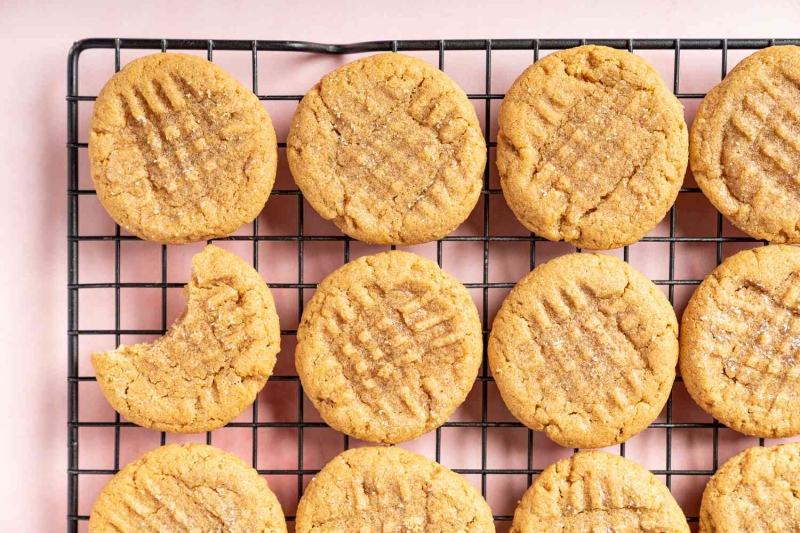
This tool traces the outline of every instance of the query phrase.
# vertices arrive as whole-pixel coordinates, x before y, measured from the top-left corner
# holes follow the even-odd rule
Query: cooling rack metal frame
[[[215,50],[238,51],[251,54],[253,90],[261,101],[298,101],[303,95],[258,94],[259,52],[287,52],[343,55],[369,52],[438,51],[438,67],[446,71],[447,51],[476,51],[485,53],[485,91],[468,95],[471,100],[482,101],[485,107],[485,135],[488,141],[492,118],[491,100],[502,100],[504,95],[491,93],[492,52],[504,50],[530,51],[532,62],[538,60],[540,51],[563,49],[586,44],[598,44],[625,50],[665,50],[674,52],[673,92],[679,99],[702,99],[705,94],[680,92],[680,53],[685,50],[721,50],[721,77],[728,72],[728,50],[755,50],[778,44],[800,45],[800,39],[548,39],[392,40],[345,44],[326,44],[292,41],[254,40],[213,40],[96,38],[77,41],[69,52],[67,70],[67,98],[68,302],[68,489],[67,532],[78,532],[79,522],[88,520],[88,516],[78,514],[79,481],[84,476],[114,474],[120,469],[120,428],[133,426],[116,415],[112,422],[79,421],[79,383],[96,379],[79,373],[79,342],[81,337],[93,335],[113,336],[119,345],[121,335],[163,334],[166,329],[167,288],[181,288],[181,284],[167,282],[168,246],[161,246],[161,283],[122,283],[120,273],[121,242],[139,239],[122,234],[118,225],[112,235],[80,235],[78,222],[80,197],[96,192],[79,188],[79,152],[87,149],[87,143],[79,142],[78,102],[95,101],[96,95],[84,95],[79,92],[78,67],[81,53],[90,49],[109,49],[114,51],[115,71],[120,69],[120,50],[204,50],[211,61]],[[674,423],[672,394],[666,406],[666,421],[653,423],[650,427],[664,429],[666,437],[665,469],[652,471],[665,477],[669,487],[675,475],[711,475],[717,469],[719,460],[719,423]],[[349,261],[351,239],[346,236],[311,236],[304,233],[302,194],[297,190],[273,190],[272,195],[296,196],[298,212],[296,235],[260,235],[256,218],[251,236],[234,236],[219,240],[252,241],[252,263],[258,268],[259,241],[286,241],[298,243],[298,283],[269,284],[272,288],[298,289],[298,314],[303,310],[303,290],[316,288],[316,284],[304,282],[304,243],[319,241],[341,242],[344,261]],[[481,420],[472,422],[447,422],[444,427],[468,427],[481,429],[481,469],[454,469],[461,474],[480,475],[483,496],[487,491],[487,476],[508,474],[527,475],[528,485],[541,470],[533,466],[533,431],[527,430],[528,463],[525,469],[487,469],[488,428],[523,427],[520,423],[490,421],[487,416],[488,382],[492,381],[484,353],[484,362],[476,383],[481,395]],[[483,201],[483,231],[477,235],[447,237],[437,242],[437,261],[442,264],[443,242],[475,241],[483,244],[483,277],[481,282],[464,284],[469,288],[481,290],[483,294],[483,341],[488,336],[489,289],[513,287],[513,283],[493,283],[489,281],[490,242],[530,242],[530,268],[536,266],[536,243],[545,240],[533,234],[526,236],[494,236],[489,231],[490,201]],[[324,423],[304,421],[303,391],[298,382],[298,409],[296,422],[263,422],[258,420],[258,400],[253,407],[253,421],[231,423],[228,427],[252,428],[252,465],[258,468],[258,428],[296,428],[298,432],[297,469],[258,469],[259,474],[297,476],[298,499],[303,489],[303,476],[316,474],[317,470],[303,468],[303,429],[311,427],[325,427]],[[658,285],[667,285],[670,302],[674,301],[675,285],[697,285],[701,280],[675,280],[676,243],[716,243],[716,262],[721,263],[724,242],[757,242],[748,238],[723,236],[723,217],[717,213],[716,236],[690,237],[676,236],[676,209],[674,204],[669,213],[669,236],[645,238],[641,241],[669,243],[668,279],[652,280]],[[123,288],[155,288],[161,290],[161,328],[157,330],[121,329],[120,292]],[[711,429],[713,433],[713,468],[709,470],[673,469],[672,429]],[[115,245],[115,281],[111,283],[79,283],[79,253],[80,242],[109,241]],[[79,427],[110,427],[114,429],[114,468],[109,470],[82,469],[79,464]],[[109,330],[80,329],[78,314],[80,292],[98,288],[115,290],[115,327]],[[500,189],[490,189],[488,163],[484,173],[483,199],[503,193]],[[441,428],[436,431],[435,457],[438,462],[443,454]],[[272,376],[271,381],[300,381],[296,376]],[[699,194],[699,188],[682,188],[680,194]],[[496,516],[496,521],[510,521],[512,516]],[[629,260],[629,247],[624,247],[623,258]],[[349,446],[349,438],[343,435],[343,449]],[[294,335],[296,330],[283,330],[281,335]],[[205,440],[212,442],[214,432],[209,432]],[[495,148],[496,142],[487,142],[487,149]],[[697,516],[689,516],[688,522],[697,522]],[[165,434],[161,432],[161,443],[165,443]],[[624,442],[619,451],[625,456]]]

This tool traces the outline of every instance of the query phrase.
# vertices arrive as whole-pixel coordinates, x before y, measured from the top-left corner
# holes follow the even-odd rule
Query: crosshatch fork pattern
[[[585,44],[599,44],[626,50],[662,50],[674,52],[673,91],[678,98],[687,100],[704,98],[704,93],[683,93],[680,89],[681,54],[685,50],[716,50],[721,52],[720,77],[728,71],[728,50],[755,50],[778,44],[800,44],[800,39],[629,39],[607,40],[563,39],[381,41],[343,45],[283,41],[135,39],[90,39],[77,42],[69,52],[67,106],[68,284],[68,498],[67,531],[76,533],[89,516],[79,513],[79,484],[89,476],[110,476],[120,469],[121,429],[134,426],[115,415],[113,421],[91,422],[79,420],[79,384],[96,380],[93,376],[81,375],[79,368],[79,343],[82,338],[99,335],[112,336],[118,346],[122,335],[161,335],[167,328],[167,289],[182,288],[182,284],[167,282],[168,246],[161,246],[161,282],[152,283],[122,283],[121,278],[122,243],[139,239],[122,234],[118,225],[111,235],[82,235],[79,229],[79,198],[96,193],[79,187],[79,153],[87,149],[87,143],[79,141],[78,103],[95,101],[96,96],[79,93],[78,68],[81,53],[89,49],[113,49],[115,72],[120,69],[120,50],[148,50],[157,51],[204,50],[211,61],[215,50],[235,51],[252,56],[252,88],[261,101],[298,101],[303,95],[258,94],[259,52],[269,51],[344,55],[369,52],[426,51],[438,52],[438,66],[446,72],[448,50],[483,52],[485,61],[485,90],[468,98],[484,105],[487,150],[494,149],[496,142],[489,142],[493,100],[501,100],[504,95],[492,93],[492,57],[494,50],[530,51],[530,62],[537,60],[541,51],[557,50]],[[228,427],[252,429],[252,464],[262,475],[297,477],[297,498],[303,493],[304,477],[314,475],[318,470],[304,467],[304,428],[327,427],[321,422],[306,421],[302,388],[297,384],[297,422],[259,422],[257,400],[252,408],[252,422],[232,422]],[[719,466],[719,434],[721,426],[716,422],[674,422],[672,394],[666,406],[666,421],[651,424],[650,429],[665,430],[665,468],[652,471],[671,487],[675,476],[710,476]],[[503,192],[490,186],[490,162],[484,173],[483,201],[476,209],[482,210],[482,231],[472,235],[449,236],[436,243],[436,259],[441,267],[443,258],[443,243],[473,242],[482,247],[482,281],[464,284],[482,294],[484,342],[489,334],[489,290],[511,288],[515,283],[490,282],[490,242],[529,243],[530,269],[537,265],[537,243],[545,240],[535,235],[496,236],[489,232],[490,198]],[[524,428],[519,422],[490,421],[488,414],[488,385],[492,381],[485,359],[475,386],[481,398],[480,421],[449,421],[444,428],[477,428],[481,437],[480,468],[453,469],[460,473],[479,477],[482,494],[487,497],[487,478],[498,475],[525,475],[528,486],[542,470],[534,467],[534,432],[527,430],[527,468],[488,468],[488,433],[490,428]],[[352,238],[341,235],[329,236],[305,235],[303,197],[297,189],[273,190],[272,195],[297,198],[297,233],[286,235],[260,235],[256,218],[251,235],[238,235],[219,240],[252,242],[252,263],[258,270],[260,241],[295,242],[298,248],[297,283],[269,283],[272,288],[298,290],[298,316],[303,311],[304,291],[315,289],[317,284],[304,281],[304,251],[306,242],[341,242],[344,262],[349,261]],[[716,235],[689,237],[676,235],[677,210],[674,204],[668,216],[669,236],[647,236],[641,241],[665,243],[669,248],[668,278],[652,280],[667,289],[670,302],[674,302],[676,285],[697,285],[701,279],[675,279],[676,245],[684,243],[707,243],[716,246],[716,264],[722,262],[724,243],[757,243],[752,238],[723,235],[723,217],[717,213]],[[161,292],[161,329],[122,329],[120,290],[155,289]],[[294,428],[297,432],[297,469],[258,469],[259,428]],[[673,430],[710,430],[713,450],[712,469],[703,470],[678,469],[673,466]],[[107,283],[81,283],[79,279],[79,248],[82,242],[101,241],[114,243],[114,281]],[[79,463],[80,428],[112,428],[114,432],[113,469],[83,469]],[[115,304],[113,329],[81,329],[79,322],[79,295],[94,289],[113,289]],[[435,457],[438,462],[448,453],[440,428],[435,431]],[[299,382],[296,376],[274,375],[268,382]],[[683,187],[680,196],[702,194],[697,187]],[[494,515],[497,523],[509,523],[511,515]],[[348,436],[342,436],[342,449],[350,447]],[[629,247],[623,248],[623,259],[629,260]],[[284,336],[293,336],[296,330],[282,330]],[[206,442],[213,443],[213,432],[207,433]],[[619,453],[625,456],[625,443],[619,445]],[[688,516],[689,522],[697,522],[697,516]],[[161,444],[166,443],[166,435],[161,433]]]

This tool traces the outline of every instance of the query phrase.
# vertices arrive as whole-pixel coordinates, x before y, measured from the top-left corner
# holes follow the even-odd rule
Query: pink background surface
[[[546,3],[458,2],[432,9],[434,1],[405,0],[402,12],[388,3],[330,2],[195,2],[187,4],[166,0],[114,6],[112,2],[40,3],[0,2],[0,40],[4,54],[0,80],[0,173],[4,182],[1,217],[3,245],[0,324],[5,358],[0,396],[4,406],[0,458],[0,526],[4,530],[63,531],[66,511],[66,219],[65,132],[66,56],[72,41],[87,37],[130,37],[280,39],[343,42],[381,39],[614,37],[798,37],[799,3],[792,1],[773,2],[770,8],[751,1],[661,2],[552,2]],[[302,94],[322,74],[348,60],[314,57],[301,60],[261,53],[259,93]],[[673,430],[673,469],[709,469],[711,465],[711,430]],[[526,430],[515,428],[489,431],[489,468],[526,468]],[[449,428],[443,431],[443,463],[454,468],[480,468],[480,429]],[[122,291],[123,328],[160,328],[160,290]],[[297,468],[295,430],[261,429],[259,468]],[[127,241],[123,247],[122,281],[160,281],[159,246]],[[677,235],[714,235],[716,212],[701,195],[684,195],[678,202]],[[681,91],[704,92],[719,80],[719,52],[684,52]],[[528,243],[492,243],[490,281],[515,282],[528,271]],[[259,399],[259,420],[289,421],[296,417],[296,383],[269,383]],[[261,271],[268,282],[296,282],[295,244],[261,243]],[[481,282],[481,244],[449,242],[444,244],[444,267],[466,282]],[[714,266],[715,244],[677,244],[676,278],[703,278]],[[446,71],[470,93],[483,92],[483,52],[447,53]],[[113,244],[81,245],[81,282],[113,281]],[[508,515],[528,483],[525,476],[489,476],[488,498],[495,514]],[[306,244],[305,282],[315,282],[342,262],[342,243]],[[290,234],[296,230],[295,198],[273,197],[260,219],[261,233]],[[81,56],[81,94],[95,94],[113,70],[113,53],[92,51]],[[653,469],[664,469],[664,430],[650,430],[628,442],[627,455]],[[306,429],[306,469],[320,468],[340,447],[342,438],[327,428]],[[81,429],[81,468],[109,468],[109,429]],[[654,279],[667,279],[666,243],[642,243],[631,247],[631,263]],[[530,52],[494,53],[492,93],[503,92],[530,60]],[[91,295],[91,306],[82,297],[80,328],[113,328],[113,293]],[[113,225],[94,197],[81,197],[81,234],[112,234]],[[123,428],[122,465],[158,444],[158,433],[138,428]],[[92,382],[81,385],[81,420],[113,421],[113,414]],[[704,478],[675,476],[672,487],[687,513],[696,516]],[[252,430],[231,428],[214,433],[214,444],[250,459]],[[491,233],[498,235],[526,235],[497,195],[491,201]],[[189,259],[201,246],[170,247],[169,282],[186,282]],[[674,421],[709,421],[708,417],[692,404],[681,385],[676,385]],[[249,84],[249,54],[217,51],[215,61]],[[297,326],[296,292],[274,290],[284,329]],[[569,454],[538,434],[535,438],[534,469]],[[756,441],[722,429],[720,461]],[[81,340],[81,375],[93,375],[87,357],[92,349],[111,348],[108,337]],[[289,514],[296,506],[296,477],[289,483],[269,479]],[[283,141],[294,102],[267,104]],[[108,477],[98,476],[94,483],[82,483],[79,513],[88,515],[93,497]],[[451,419],[480,420],[480,387],[476,387],[467,403]],[[491,421],[513,420],[490,385],[488,410]],[[672,78],[672,52],[644,52],[668,80]],[[537,262],[573,250],[562,244],[537,244]],[[285,341],[276,374],[293,374],[292,346]],[[308,233],[338,234],[306,208]],[[179,313],[182,303],[177,289],[168,291],[168,322]],[[482,205],[458,233],[480,234]],[[406,446],[433,457],[432,434]],[[492,316],[507,290],[490,291],[489,309]],[[681,311],[692,288],[675,289],[676,310]],[[249,258],[251,243],[225,243],[231,249]],[[92,103],[80,107],[82,142]],[[381,249],[353,243],[352,258]],[[284,164],[276,188],[294,187]],[[82,154],[81,188],[91,188],[86,161]],[[167,442],[204,441],[205,435],[190,438],[169,436]],[[434,258],[435,244],[413,249]],[[306,405],[306,420],[320,420],[310,403]],[[698,102],[686,100],[687,119],[691,119]],[[123,64],[141,53],[123,52]],[[667,235],[667,221],[652,234]],[[725,256],[742,246],[724,245]],[[436,54],[419,55],[435,64]],[[731,53],[731,66],[743,55]],[[738,234],[726,224],[725,235]],[[481,291],[474,292],[481,308]]]

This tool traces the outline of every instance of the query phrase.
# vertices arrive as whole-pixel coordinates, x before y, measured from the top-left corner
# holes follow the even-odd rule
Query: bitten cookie
[[[476,308],[466,288],[453,277],[440,269],[436,263],[407,252],[391,251],[361,258],[344,265],[324,279],[304,311],[297,335],[296,366],[305,392],[331,427],[354,437],[376,443],[395,443],[413,439],[441,425],[464,400],[472,387],[482,361],[482,329]]]
[[[99,387],[113,408],[129,420],[141,426],[169,432],[198,433],[222,427],[251,405],[271,374],[280,346],[279,323],[271,293],[260,275],[247,263],[234,254],[211,244],[194,257],[190,281],[182,292],[187,298],[186,308],[163,337],[150,344],[121,345],[116,350],[91,354]]]
[[[660,222],[676,199],[687,167],[688,137],[682,107],[650,64],[634,54],[605,47],[589,45],[557,52],[538,61],[517,78],[503,101],[499,117],[497,163],[505,198],[515,215],[529,230],[552,241],[564,240],[578,247],[608,249],[635,243]]]
[[[775,46],[757,52],[740,62],[721,83],[712,89],[700,105],[692,127],[690,157],[692,171],[699,186],[715,207],[738,228],[756,238],[778,243],[800,243],[800,129],[800,46]]]
[[[603,452],[595,451],[578,453],[546,468],[524,495],[515,512],[510,533],[551,533],[622,532],[689,533],[689,528],[684,514],[667,487],[645,468],[627,459]]]
[[[793,443],[770,447],[751,447],[725,462],[709,482],[704,492],[700,512],[699,533],[748,532],[795,533],[800,530],[800,444]]]
[[[149,451],[117,473],[99,495],[93,506],[89,522],[89,533],[206,532],[233,533],[286,533],[287,528],[279,502],[269,488],[265,479],[238,457],[211,446],[196,444],[179,445],[171,444]]]
[[[569,254],[540,265],[518,283],[505,300],[495,318],[488,346],[490,368],[503,399],[513,415],[531,429],[545,432],[552,440],[565,447],[598,448],[622,442],[645,429],[657,417],[667,400],[674,380],[678,355],[677,320],[668,299],[652,282],[625,262],[607,255]]]
[[[292,174],[303,194],[322,217],[331,220],[345,233],[358,240],[376,244],[415,244],[436,240],[447,235],[466,219],[479,199],[486,160],[486,146],[474,108],[463,91],[443,72],[421,60],[397,52],[366,57],[329,73],[307,93],[296,110],[287,140],[287,157]]]
[[[491,533],[495,531],[491,510],[479,492],[461,476],[422,456],[394,447],[365,447],[343,452],[326,465],[309,484],[298,505],[296,524],[296,533],[361,533],[366,532]]]
[[[91,174],[99,199],[112,218],[122,227],[143,239],[169,244],[181,244],[226,236],[256,217],[267,201],[275,179],[277,164],[277,144],[274,130],[267,112],[253,93],[216,65],[196,56],[161,53],[135,60],[113,76],[100,93],[95,104],[89,139]]]
[[[698,405],[724,424],[740,432],[759,437],[786,437],[800,434],[800,249],[789,245],[773,245],[742,251],[727,259],[703,281],[692,296],[682,318],[680,369],[686,388]]]

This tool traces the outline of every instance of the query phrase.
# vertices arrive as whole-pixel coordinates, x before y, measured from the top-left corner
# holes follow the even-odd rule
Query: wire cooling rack
[[[67,111],[68,284],[68,532],[84,530],[88,515],[79,511],[79,485],[90,476],[112,476],[120,467],[121,428],[134,426],[117,415],[109,421],[82,421],[79,416],[79,384],[96,381],[94,377],[80,374],[79,343],[88,336],[111,336],[118,345],[122,335],[159,335],[167,329],[167,289],[180,288],[182,284],[167,282],[168,246],[161,246],[161,281],[153,283],[122,283],[121,278],[121,242],[138,240],[121,232],[119,226],[109,235],[82,235],[78,224],[80,199],[96,192],[79,186],[79,160],[88,143],[79,141],[79,102],[93,102],[97,96],[80,94],[78,79],[80,54],[89,49],[113,49],[115,71],[119,71],[121,50],[203,50],[213,62],[215,50],[236,51],[251,57],[253,89],[261,101],[298,101],[303,95],[258,94],[259,52],[294,52],[300,54],[349,54],[391,51],[438,52],[438,67],[445,70],[449,51],[481,51],[485,67],[485,88],[480,94],[468,94],[485,112],[485,136],[489,142],[493,100],[501,100],[504,95],[492,93],[492,56],[497,51],[529,51],[531,61],[537,61],[541,52],[587,44],[599,44],[625,50],[660,50],[672,52],[674,65],[673,91],[681,101],[703,99],[704,93],[681,92],[681,52],[691,50],[715,50],[721,53],[720,78],[728,72],[728,50],[755,50],[778,44],[800,44],[800,39],[634,39],[600,40],[573,39],[415,40],[379,41],[345,45],[333,45],[287,41],[233,40],[108,39],[79,40],[70,50],[68,62]],[[274,375],[269,382],[297,382],[297,410],[295,422],[259,421],[258,400],[253,406],[251,422],[232,422],[228,427],[252,429],[252,464],[262,475],[296,477],[298,499],[302,493],[305,479],[319,470],[304,467],[304,429],[325,427],[324,423],[306,420],[302,390],[295,375]],[[676,422],[673,417],[673,395],[666,405],[666,421],[653,423],[649,428],[665,430],[665,468],[652,470],[671,487],[675,476],[710,476],[719,466],[719,435],[721,426],[716,422]],[[490,187],[490,169],[487,163],[482,203],[483,231],[473,235],[447,237],[436,243],[436,257],[441,267],[443,258],[443,242],[473,242],[482,247],[482,281],[464,285],[482,293],[484,342],[489,332],[489,290],[511,288],[513,283],[490,282],[490,243],[503,242],[529,243],[530,269],[537,265],[537,243],[544,241],[534,234],[502,236],[489,233],[490,196],[503,194],[500,189]],[[534,434],[527,429],[527,466],[523,468],[488,468],[488,433],[495,428],[524,428],[517,422],[491,420],[488,413],[488,387],[492,380],[485,360],[475,387],[481,398],[480,421],[449,421],[444,427],[476,428],[480,433],[481,447],[480,468],[453,470],[478,479],[482,494],[487,497],[487,478],[504,475],[525,476],[528,485],[543,469],[534,467]],[[259,264],[259,243],[272,240],[298,244],[297,283],[270,283],[271,288],[298,290],[298,314],[303,313],[304,293],[317,286],[304,281],[304,244],[311,242],[341,242],[344,262],[350,259],[351,238],[341,235],[327,236],[307,235],[304,229],[303,200],[299,190],[274,190],[271,195],[297,197],[297,230],[285,235],[261,235],[256,218],[251,235],[236,235],[223,240],[252,242],[252,262],[257,269]],[[674,303],[676,286],[698,284],[701,279],[675,279],[676,246],[685,243],[709,243],[716,246],[716,264],[723,260],[723,243],[756,243],[745,236],[724,236],[722,215],[717,214],[715,235],[691,237],[676,235],[676,206],[668,214],[669,235],[644,237],[643,242],[661,242],[669,247],[668,278],[652,280],[658,285],[666,286],[670,301]],[[161,329],[146,330],[121,328],[120,295],[122,289],[161,289]],[[260,428],[291,428],[297,431],[297,469],[258,469]],[[712,435],[713,457],[711,469],[682,469],[674,466],[673,430],[704,430]],[[106,241],[114,245],[114,282],[81,284],[79,276],[79,248],[83,242]],[[114,432],[113,469],[81,468],[79,462],[80,430],[86,428],[106,428]],[[115,304],[113,329],[81,329],[79,322],[79,301],[84,294],[95,289],[113,289]],[[439,428],[435,433],[435,457],[438,462],[448,451]],[[686,186],[679,195],[698,195],[700,189]],[[498,525],[511,521],[512,515],[495,515]],[[295,336],[296,330],[282,330],[283,338]],[[342,436],[343,450],[351,445],[347,436]],[[629,261],[630,249],[625,246],[622,258]],[[620,444],[619,453],[624,456],[627,446]],[[207,433],[206,442],[213,442],[212,433]],[[688,516],[688,522],[697,522],[697,516]],[[486,142],[490,151],[497,143]],[[161,433],[161,444],[166,443],[166,435]]]

